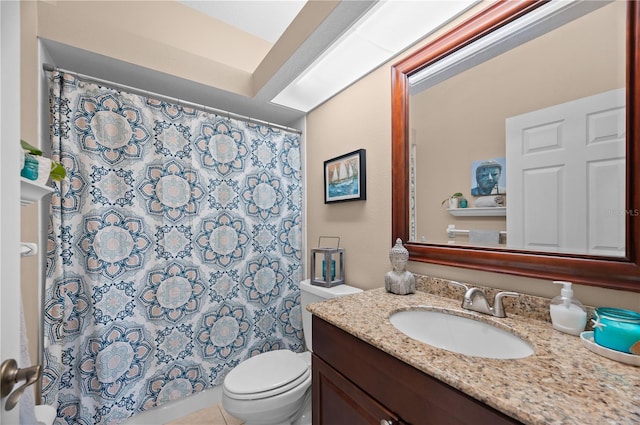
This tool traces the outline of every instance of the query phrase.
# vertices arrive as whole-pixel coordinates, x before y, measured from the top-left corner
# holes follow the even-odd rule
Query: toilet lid
[[[310,373],[308,364],[297,354],[289,350],[276,350],[257,355],[246,360],[233,369],[224,379],[224,389],[236,398],[260,398],[269,397],[283,392],[298,385],[306,379]]]

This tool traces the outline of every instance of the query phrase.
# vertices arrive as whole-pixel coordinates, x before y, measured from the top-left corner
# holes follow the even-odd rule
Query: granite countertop
[[[315,315],[412,366],[520,421],[529,424],[616,424],[640,424],[640,368],[601,357],[583,346],[580,338],[555,331],[543,315],[538,319],[527,301],[505,303],[508,318],[496,318],[462,309],[458,298],[435,295],[422,290],[410,295],[393,295],[381,288],[308,305],[307,309]],[[390,323],[389,317],[394,311],[423,306],[459,311],[465,315],[474,315],[480,320],[506,327],[528,341],[535,348],[535,353],[527,358],[511,360],[499,360],[468,356],[433,347],[404,335]],[[518,307],[524,310],[518,315]]]

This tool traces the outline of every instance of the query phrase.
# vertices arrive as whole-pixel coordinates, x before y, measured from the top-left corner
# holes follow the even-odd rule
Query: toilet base
[[[289,421],[277,423],[270,423],[267,425],[312,425],[312,405],[311,392],[309,391],[306,397],[303,405],[301,414],[296,413],[295,417],[299,415],[300,416],[292,421],[294,422]],[[259,422],[251,422],[245,421],[243,425],[266,425],[263,421]]]
[[[303,409],[302,413],[299,418],[292,423],[292,425],[312,425],[312,401],[311,392],[309,392],[305,401],[303,405]]]
[[[308,380],[301,385],[286,393],[278,396],[260,400],[238,400],[229,398],[227,394],[223,393],[222,403],[224,408],[228,413],[237,418],[244,421],[246,425],[310,425],[310,422],[295,422],[305,417],[310,419],[311,415],[307,411],[311,406],[311,375]]]
[[[311,392],[309,392],[308,401],[307,399],[302,407],[302,414],[295,413],[297,414],[294,416],[300,416],[298,418],[293,420],[293,422],[289,421],[277,423],[271,423],[268,425],[311,425]],[[257,422],[249,422],[245,421],[243,425],[265,425],[263,421]],[[241,417],[237,419],[242,419]]]

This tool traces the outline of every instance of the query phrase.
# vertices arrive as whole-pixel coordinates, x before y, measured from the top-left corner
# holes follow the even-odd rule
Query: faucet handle
[[[466,285],[462,283],[455,281],[450,281],[448,282],[454,286],[457,286],[464,289],[465,293],[463,297],[462,303],[462,307],[465,308],[466,308],[466,301],[467,295],[469,291],[469,287]]]
[[[499,292],[495,295],[495,299],[500,299],[504,297],[518,297],[522,294],[516,292],[502,291],[504,292]]]
[[[520,295],[519,293],[515,292],[503,291],[505,292],[499,292],[495,295],[494,299],[493,310],[493,315],[496,317],[500,317],[502,318],[507,316],[504,310],[503,301],[503,297],[519,297]]]
[[[449,281],[449,283],[455,286],[457,286],[463,288],[464,288],[465,291],[468,291],[469,289],[470,288],[466,285],[462,283],[455,281]]]

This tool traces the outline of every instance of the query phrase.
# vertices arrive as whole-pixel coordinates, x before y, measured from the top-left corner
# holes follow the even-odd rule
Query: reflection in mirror
[[[640,123],[640,105],[638,55],[640,6],[635,2],[544,1],[526,2],[506,0],[491,5],[392,66],[392,237],[407,240],[410,260],[546,279],[561,279],[594,286],[640,291],[639,167],[638,130]],[[446,198],[460,191],[467,200],[467,208],[448,209]],[[490,193],[473,191],[481,178],[487,178]],[[487,172],[486,161],[497,161],[502,168]],[[540,11],[557,8],[540,20]]]
[[[625,59],[626,5],[619,2],[554,2],[470,45],[448,58],[409,77],[409,99],[411,160],[415,165],[411,240],[433,243],[468,244],[516,249],[616,256],[625,256]],[[449,210],[441,206],[441,199],[454,192],[462,192],[468,200],[468,208]]]

